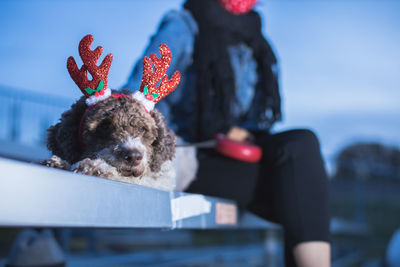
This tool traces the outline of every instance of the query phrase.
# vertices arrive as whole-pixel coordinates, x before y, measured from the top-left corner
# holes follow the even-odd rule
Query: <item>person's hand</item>
[[[250,137],[250,133],[246,130],[242,128],[235,126],[233,128],[232,126],[228,132],[227,131],[226,137],[234,141],[241,142],[242,142],[249,138]]]
[[[216,137],[217,144],[216,145],[216,151],[228,157],[242,161],[254,163],[259,162],[262,156],[262,149],[258,146],[252,143],[250,139],[254,139],[251,133],[245,129],[238,127],[234,126],[228,131],[226,135],[222,134],[217,134]]]

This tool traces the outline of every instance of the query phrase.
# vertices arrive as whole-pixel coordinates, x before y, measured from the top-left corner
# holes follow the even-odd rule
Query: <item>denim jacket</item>
[[[192,118],[195,116],[195,74],[193,68],[193,55],[195,36],[198,32],[198,28],[196,22],[188,10],[183,9],[178,11],[170,11],[164,17],[155,35],[152,36],[142,58],[146,55],[153,53],[159,54],[158,50],[158,46],[163,43],[167,44],[172,53],[172,61],[167,73],[169,78],[178,69],[181,73],[181,81],[177,88],[173,92],[158,103],[156,107],[166,118],[167,125],[186,141],[193,141],[190,129],[194,127]],[[232,116],[240,116],[248,111],[253,100],[257,78],[257,65],[252,55],[251,49],[243,43],[238,45],[229,47],[229,53],[235,78],[237,104],[233,106]],[[260,121],[260,116],[254,112],[250,112],[245,122],[237,126],[250,130],[257,130],[268,131],[271,125],[268,121]],[[142,62],[140,59],[136,64],[130,77],[124,88],[136,91],[140,86],[142,75]],[[252,110],[265,113],[265,117],[271,116],[271,110],[261,111],[253,106]],[[274,66],[274,72],[276,76],[276,66]]]

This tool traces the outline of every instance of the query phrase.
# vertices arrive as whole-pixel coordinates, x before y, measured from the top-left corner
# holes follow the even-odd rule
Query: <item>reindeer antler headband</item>
[[[168,80],[168,76],[169,75],[165,74],[171,62],[172,57],[170,49],[164,43],[159,46],[160,56],[162,57],[158,58],[154,53],[150,54],[150,58],[144,56],[143,63],[143,73],[141,85],[139,90],[132,96],[143,103],[147,110],[152,110],[155,104],[175,89],[178,85],[180,81],[180,75],[179,71],[175,71],[170,80]],[[161,81],[158,87],[155,86],[161,79]],[[152,64],[154,65],[155,71],[153,71]]]
[[[109,54],[105,57],[100,66],[95,65],[103,52],[103,48],[99,46],[93,51],[89,48],[93,42],[94,38],[92,35],[87,35],[79,42],[79,54],[83,62],[82,68],[78,69],[76,62],[72,56],[67,59],[67,68],[71,77],[78,86],[84,95],[87,97],[86,102],[88,106],[90,106],[110,96],[112,91],[107,86],[108,73],[113,59],[113,55]],[[89,81],[87,71],[91,74],[92,80]]]
[[[72,78],[86,97],[86,105],[91,106],[104,99],[110,96],[121,97],[121,94],[116,95],[112,95],[110,90],[107,86],[108,73],[110,68],[113,57],[111,53],[107,55],[99,66],[96,65],[104,49],[100,46],[93,50],[90,49],[94,39],[93,35],[87,35],[79,42],[79,54],[83,62],[83,66],[79,69],[73,57],[69,57],[67,61],[67,68]],[[144,57],[143,62],[143,73],[141,85],[139,90],[133,94],[133,97],[138,100],[143,104],[147,111],[153,110],[155,104],[175,89],[180,81],[180,75],[179,70],[175,72],[169,81],[168,76],[165,74],[170,64],[172,57],[171,52],[166,44],[161,44],[159,48],[161,56],[159,59],[153,52],[149,57]],[[92,80],[89,81],[87,71],[91,74]],[[155,85],[161,80],[158,87]],[[156,70],[153,71],[152,63]]]

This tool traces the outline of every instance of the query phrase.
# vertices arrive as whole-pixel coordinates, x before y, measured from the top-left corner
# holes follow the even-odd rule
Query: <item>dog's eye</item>
[[[144,126],[139,128],[139,133],[145,133],[147,130],[148,129]]]
[[[106,138],[109,137],[111,132],[112,132],[113,126],[110,120],[104,119],[96,128],[95,133],[97,137],[102,137]]]

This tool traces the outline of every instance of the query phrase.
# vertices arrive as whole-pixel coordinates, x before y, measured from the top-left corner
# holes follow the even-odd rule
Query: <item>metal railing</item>
[[[0,140],[14,142],[32,146],[44,146],[46,137],[46,130],[50,125],[55,123],[60,117],[61,113],[65,111],[74,101],[63,98],[16,88],[8,86],[0,85]]]

